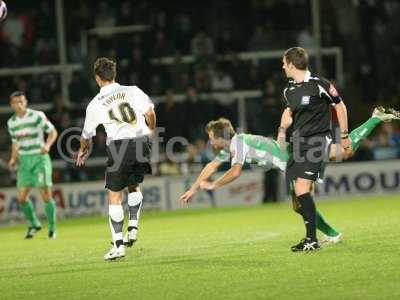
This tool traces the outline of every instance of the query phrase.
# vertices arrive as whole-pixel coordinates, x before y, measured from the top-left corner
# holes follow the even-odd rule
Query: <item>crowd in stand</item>
[[[311,49],[316,43],[311,33],[311,12],[310,1],[300,0],[205,1],[186,3],[171,0],[166,4],[152,4],[148,1],[111,0],[90,1],[64,0],[64,8],[68,63],[83,64],[83,69],[71,74],[69,85],[71,105],[67,105],[61,95],[60,74],[49,74],[0,77],[0,98],[6,106],[9,92],[18,89],[26,92],[30,103],[53,103],[53,108],[47,113],[59,130],[82,125],[85,106],[98,90],[92,77],[92,63],[98,56],[108,56],[118,61],[118,82],[137,85],[152,96],[164,96],[165,100],[157,105],[158,124],[168,129],[163,136],[167,139],[177,135],[185,137],[195,145],[189,149],[176,148],[201,157],[204,150],[204,124],[210,119],[224,115],[238,125],[237,102],[221,103],[210,96],[199,101],[199,95],[222,91],[247,90],[262,90],[262,97],[246,101],[246,121],[249,132],[270,136],[274,136],[282,108],[281,93],[285,81],[282,75],[280,59],[270,60],[240,60],[237,53],[281,49],[296,45]],[[400,87],[395,76],[399,70],[400,45],[394,41],[400,40],[400,25],[396,18],[400,10],[400,2],[392,0],[377,1],[357,0],[330,0],[321,2],[322,47],[341,46],[344,52],[346,83],[339,88],[349,105],[352,127],[364,119],[376,103],[400,107]],[[9,15],[7,21],[0,25],[0,69],[59,64],[56,29],[57,25],[54,0],[28,1],[17,0],[9,4]],[[366,142],[357,159],[390,158],[399,156],[400,138],[397,126],[385,125],[378,132],[375,138]],[[105,31],[97,35],[88,34],[85,40],[83,33],[92,28],[149,24],[150,29],[135,33],[110,34]],[[7,156],[8,141],[4,126],[1,126],[0,145],[1,159]],[[104,156],[104,132],[96,136],[94,156]],[[336,72],[330,60],[324,60],[324,75],[332,79]],[[159,64],[154,59],[173,57],[173,64]],[[182,58],[188,55],[193,56],[193,62],[187,64]],[[157,170],[174,170],[170,164]],[[176,101],[177,94],[185,95],[183,101]],[[8,115],[0,114],[1,124],[7,119]],[[53,156],[57,159],[58,155],[54,150]],[[354,106],[362,109],[350,110]]]

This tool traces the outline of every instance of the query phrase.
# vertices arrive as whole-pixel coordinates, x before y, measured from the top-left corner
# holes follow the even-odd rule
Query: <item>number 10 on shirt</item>
[[[119,116],[120,115],[121,116],[122,120],[117,118],[113,109],[110,109],[108,113],[111,120],[115,120],[120,123],[124,122],[132,125],[136,124],[136,115],[134,110],[130,105],[129,103],[125,102],[124,102],[118,105]]]

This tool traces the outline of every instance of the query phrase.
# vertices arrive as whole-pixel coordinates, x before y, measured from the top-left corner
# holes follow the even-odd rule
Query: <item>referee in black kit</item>
[[[320,176],[324,165],[324,161],[327,161],[329,147],[332,141],[330,128],[331,118],[330,106],[333,105],[336,111],[341,132],[341,145],[346,148],[350,147],[350,141],[348,137],[348,124],[346,107],[334,86],[327,80],[311,74],[308,68],[308,55],[305,49],[298,47],[292,47],[285,52],[283,58],[283,66],[286,76],[290,79],[283,93],[286,104],[286,108],[283,112],[278,133],[278,142],[282,145],[286,140],[286,131],[291,125],[293,130],[291,141],[290,158],[287,165],[286,177],[293,186],[296,197],[294,204],[295,211],[302,215],[306,229],[306,237],[297,244],[291,247],[291,251],[312,251],[320,248],[316,235],[316,209],[312,194],[313,184]]]

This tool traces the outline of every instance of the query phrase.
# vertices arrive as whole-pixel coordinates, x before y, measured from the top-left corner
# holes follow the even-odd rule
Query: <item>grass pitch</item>
[[[23,240],[25,226],[0,228],[0,299],[208,299],[400,299],[400,195],[350,199],[345,201],[322,201],[317,204],[330,222],[342,231],[345,239],[343,243],[327,247],[316,253],[291,253],[288,248],[305,234],[300,216],[291,211],[288,203],[272,204],[254,207],[219,208],[196,211],[191,210],[163,213],[143,213],[141,223],[138,243],[127,252],[127,257],[118,262],[104,262],[102,257],[109,248],[110,235],[106,217],[100,217],[64,220],[59,223],[58,240],[48,241],[44,229],[32,240]]]

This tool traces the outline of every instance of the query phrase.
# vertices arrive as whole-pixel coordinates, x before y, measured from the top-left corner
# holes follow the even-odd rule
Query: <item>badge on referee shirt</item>
[[[308,105],[310,102],[310,96],[302,96],[301,103],[301,105]]]

